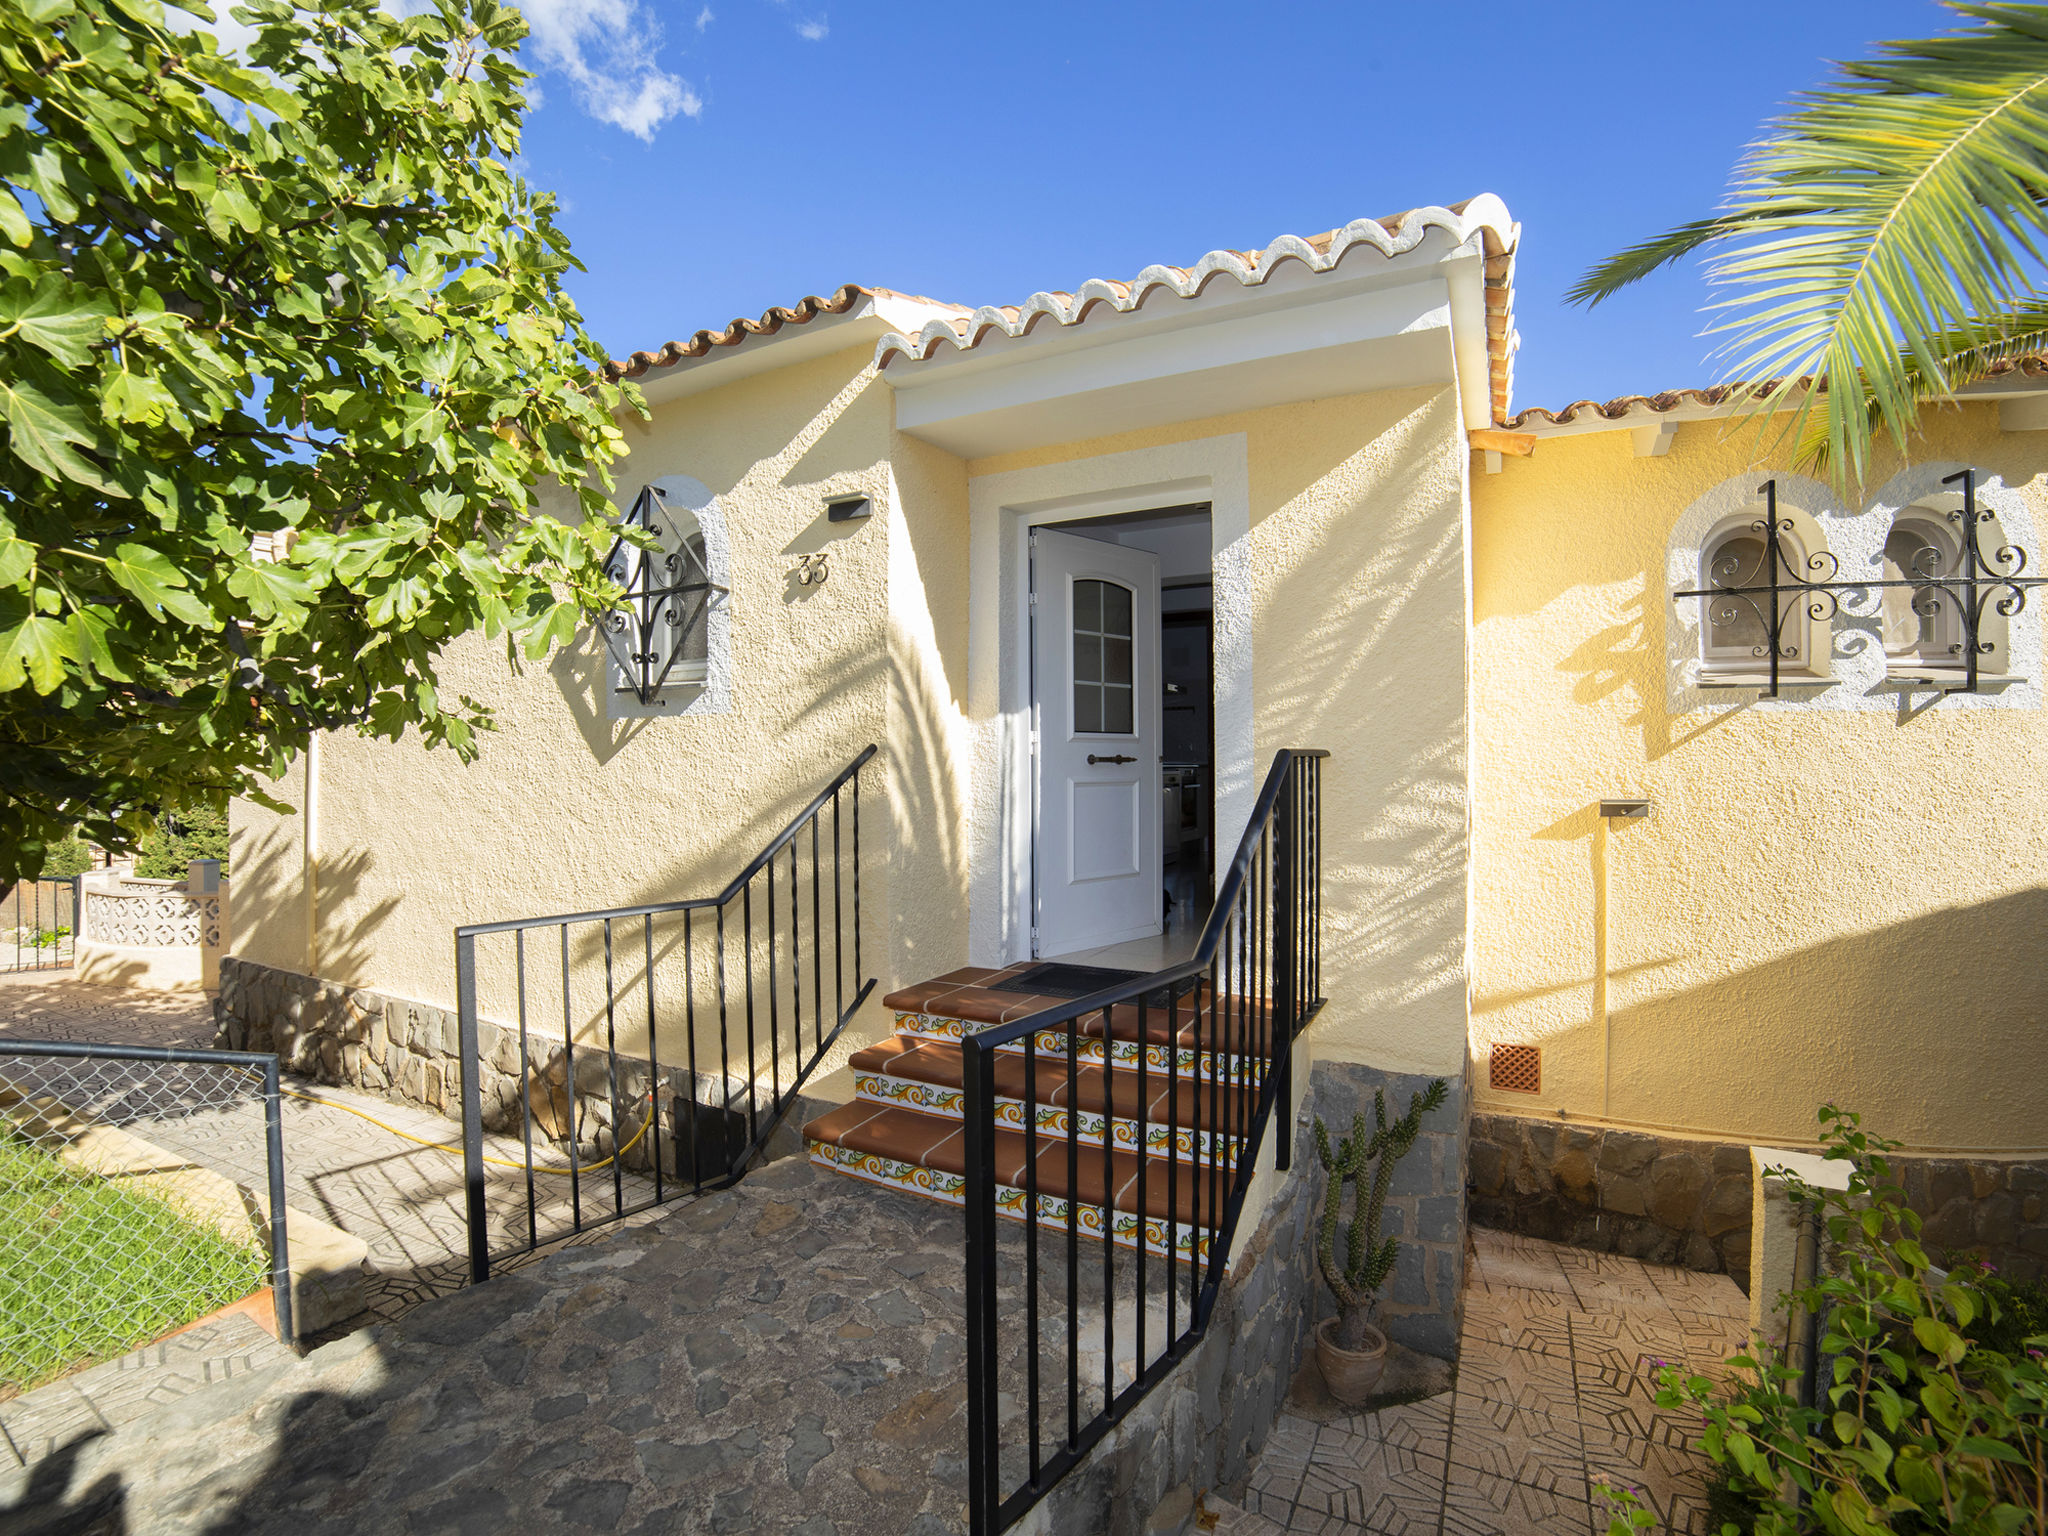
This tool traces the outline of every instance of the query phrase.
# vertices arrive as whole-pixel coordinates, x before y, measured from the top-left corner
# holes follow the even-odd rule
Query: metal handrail
[[[1063,1479],[1205,1336],[1275,1106],[1292,1103],[1293,1043],[1320,1010],[1320,765],[1327,751],[1301,748],[1277,753],[1192,956],[1152,973],[963,1037],[969,1523],[975,1536],[1004,1531]],[[1027,1150],[1008,1182],[1024,1224],[1021,1302],[999,1308],[996,1051],[1024,1041],[1021,1128]],[[1063,1234],[1066,1260],[1066,1353],[1065,1434],[1049,1452],[1042,1445],[1039,1227]],[[1100,1014],[1103,1097],[1098,1145],[1081,1146],[1081,1116],[1071,1089],[1052,1130],[1041,1133],[1035,1084],[1042,1051],[1050,1070],[1078,1071],[1082,1020]],[[1128,1233],[1134,1254],[1136,1332],[1129,1383],[1117,1390],[1115,1253],[1120,1199],[1110,1175],[1119,1117],[1128,1113],[1137,1163]],[[1099,1227],[1103,1283],[1101,1407],[1082,1423],[1077,1286],[1080,1228]],[[1027,1377],[1014,1388],[1029,1434],[1029,1477],[1007,1495],[1002,1485],[998,1379],[1005,1320],[1024,1330]],[[1160,1123],[1148,1107],[1147,1006],[1165,1011],[1164,1067],[1149,1067],[1167,1110]],[[1116,1010],[1135,1004],[1138,1029],[1130,1066],[1117,1066]],[[1155,1359],[1146,1349],[1148,1299],[1164,1299],[1164,1343]],[[1082,1197],[1081,1157],[1102,1160],[1101,1199]],[[1148,1293],[1146,1258],[1156,1240],[1164,1262],[1164,1287]],[[1163,1177],[1165,1216],[1150,1218],[1145,1181],[1156,1160],[1153,1189]],[[1130,1112],[1119,1109],[1118,1072],[1137,1078]],[[1187,1263],[1186,1325],[1176,1324],[1181,1261]],[[1065,1193],[1045,1191],[1065,1147]],[[1276,1168],[1287,1170],[1292,1146],[1284,1138],[1276,1145]],[[1164,1131],[1165,1157],[1153,1158],[1149,1131]],[[1183,1088],[1193,1093],[1185,1126],[1179,1117]],[[1207,1227],[1207,1262],[1197,1262]]]
[[[831,799],[837,791],[856,781],[859,770],[878,753],[878,746],[871,743],[829,784],[716,896],[652,903],[538,917],[502,920],[458,926],[455,931],[458,938],[493,934],[562,924],[715,909],[730,903]]]
[[[511,933],[517,1000],[517,1070],[525,1101],[521,1115],[526,1214],[523,1252],[543,1246],[536,1204],[536,1174],[566,1175],[571,1232],[625,1217],[680,1196],[728,1187],[750,1168],[812,1074],[878,984],[862,967],[860,771],[879,751],[872,743],[859,753],[715,896],[464,925],[455,930],[458,1051],[462,1066],[461,1110],[471,1279],[487,1279],[492,1259],[485,1198],[477,941]],[[535,1160],[532,1084],[541,1080],[528,1044],[528,935],[550,929],[560,938],[562,1032],[538,1070],[561,1069],[568,1167],[543,1169]],[[603,1030],[597,1039],[578,1041],[571,1014],[571,929],[588,924],[602,940]],[[661,1063],[656,995],[656,918],[680,916],[681,1006],[670,1000],[668,1018],[681,1023],[686,1059]],[[580,1061],[589,1052],[603,1063],[605,1084],[598,1124],[611,1136],[612,1153],[593,1163],[578,1156]],[[787,875],[788,1031],[779,1015],[777,859]],[[621,998],[638,995],[645,1005],[646,1052],[620,1055]],[[809,1005],[806,1009],[800,834],[810,829]],[[718,1031],[706,1044],[722,1104],[700,1101],[699,1014]],[[628,1200],[624,1170],[630,1153],[651,1173],[651,1198]],[[585,1178],[609,1168],[610,1211],[586,1210]],[[765,875],[766,966],[757,969],[755,885]],[[715,942],[700,972],[716,992],[700,1011],[693,977],[701,939]],[[851,866],[840,846],[841,796],[850,787]],[[673,1097],[678,1120],[663,1151],[663,1097]],[[639,931],[623,949],[615,948],[615,924],[637,924]],[[646,1086],[621,1093],[622,1068],[645,1075]],[[824,915],[828,890],[832,960],[827,988]],[[841,874],[851,870],[851,944]],[[757,1035],[756,999],[765,1004],[764,1034]],[[660,950],[668,956],[678,943],[672,927]],[[827,807],[832,814],[829,844],[820,834]],[[742,1069],[744,1091],[735,1095],[733,1074]],[[706,1155],[719,1162],[718,1172],[706,1173]],[[688,1094],[673,1084],[686,1070]],[[667,1176],[666,1157],[677,1160],[673,1179]],[[628,1118],[640,1121],[628,1140]],[[617,962],[624,956],[623,992]],[[735,952],[739,974],[728,973]]]
[[[1064,1001],[1024,1018],[976,1032],[974,1039],[986,1049],[1025,1038],[1072,1017],[1092,1013],[1161,989],[1205,971],[1214,964],[1229,917],[1243,893],[1261,833],[1272,818],[1291,759],[1324,760],[1330,755],[1327,749],[1282,749],[1277,754],[1222,883],[1191,957],[1129,982],[1122,982],[1070,1002]]]

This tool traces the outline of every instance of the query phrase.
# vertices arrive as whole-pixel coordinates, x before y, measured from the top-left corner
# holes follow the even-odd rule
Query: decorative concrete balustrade
[[[186,881],[143,879],[117,873],[89,873],[81,877],[80,930],[76,940],[76,972],[82,979],[158,989],[218,988],[230,893],[217,861],[192,860]]]

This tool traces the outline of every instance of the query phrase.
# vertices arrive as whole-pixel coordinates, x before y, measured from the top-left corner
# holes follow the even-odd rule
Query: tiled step
[[[1192,1170],[1116,1149],[1084,1148],[1075,1155],[1067,1138],[1026,1137],[1019,1131],[997,1130],[995,1153],[998,1213],[1019,1221],[1027,1218],[1026,1164],[1036,1162],[1038,1224],[1065,1234],[1070,1218],[1084,1240],[1101,1241],[1107,1186],[1112,1238],[1119,1245],[1193,1261],[1205,1260],[1222,1193],[1219,1181],[1197,1178]],[[959,1121],[858,1100],[811,1121],[803,1130],[808,1155],[821,1166],[903,1191],[957,1204],[964,1203],[965,1169],[964,1129]]]
[[[1216,1149],[1209,1127],[1228,1133],[1246,1124],[1254,1095],[1233,1086],[1128,1067],[1083,1066],[1071,1074],[1063,1051],[1056,1056],[998,1053],[994,1069],[997,1125],[1021,1132],[1027,1098],[1035,1101],[1034,1126],[1041,1135],[1065,1137],[1072,1116],[1080,1142],[1099,1147],[1107,1127],[1117,1148],[1136,1151],[1142,1123],[1145,1150],[1155,1157],[1213,1155]],[[964,1112],[964,1065],[958,1045],[897,1037],[853,1054],[858,1098],[959,1121]]]
[[[1269,1008],[1253,999],[1224,994],[1220,1000],[1206,984],[1173,1006],[1127,1004],[1089,1014],[1079,1021],[1076,1061],[1092,1065],[1110,1063],[1135,1070],[1142,1060],[1147,1073],[1173,1072],[1205,1080],[1242,1083],[1258,1076],[1257,1062],[1270,1051]],[[992,984],[1028,968],[1027,962],[999,970],[968,967],[886,996],[884,1004],[895,1012],[898,1035],[942,1043],[956,1043],[964,1037],[1072,1001],[1000,990]],[[1070,1043],[1066,1030],[1040,1032],[1035,1039],[1040,1056],[1066,1056]],[[1024,1054],[1028,1045],[1020,1039],[998,1048],[1006,1054]]]

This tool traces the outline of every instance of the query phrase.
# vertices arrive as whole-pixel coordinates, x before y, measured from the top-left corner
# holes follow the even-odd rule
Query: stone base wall
[[[1477,1224],[1582,1247],[1747,1279],[1751,1238],[1752,1179],[1747,1147],[1481,1112],[1472,1116],[1471,1216]]]
[[[1284,1405],[1308,1344],[1313,1294],[1321,1289],[1314,1260],[1315,1223],[1324,1181],[1311,1136],[1314,1091],[1304,1095],[1295,1124],[1293,1165],[1227,1278],[1202,1341],[1016,1529],[1032,1533],[1100,1532],[1105,1536],[1152,1536],[1152,1511],[1186,1507],[1195,1495],[1211,1489],[1240,1490]]]
[[[1694,1140],[1493,1113],[1472,1116],[1470,1215],[1480,1225],[1657,1262],[1729,1273],[1746,1286],[1750,1274],[1753,1179],[1748,1145]],[[1926,1219],[1921,1239],[1939,1261],[1979,1253],[2012,1278],[2033,1279],[2048,1273],[2048,1160],[1897,1157],[1892,1159],[1910,1205]]]
[[[460,1123],[459,1019],[454,1011],[230,957],[221,964],[221,987],[214,1006],[217,1048],[276,1052],[285,1071],[326,1084],[348,1086],[432,1110]],[[579,1157],[593,1161],[610,1155],[614,1142],[612,1085],[605,1054],[596,1048],[576,1052],[573,1089],[563,1044],[528,1034],[522,1074],[519,1030],[479,1020],[481,1118],[486,1132],[517,1133],[526,1117],[557,1151],[567,1146],[573,1091]],[[639,1137],[652,1081],[647,1064],[621,1055],[616,1089],[627,1150],[621,1166],[650,1171],[650,1151],[659,1140],[665,1173],[692,1177],[687,1148],[679,1151],[666,1121],[659,1136]],[[731,1104],[740,1115],[747,1109],[749,1086],[739,1078],[728,1084],[700,1072],[693,1095],[702,1106]],[[688,1070],[663,1068],[660,1098],[668,1106],[693,1096]],[[738,1145],[719,1142],[707,1117],[700,1126],[700,1145],[710,1168],[721,1150],[736,1153]]]
[[[1422,1135],[1396,1169],[1383,1216],[1382,1232],[1401,1239],[1397,1267],[1377,1312],[1377,1323],[1396,1343],[1437,1358],[1455,1361],[1461,1320],[1466,1250],[1466,1196],[1468,1149],[1472,1119],[1464,1076],[1449,1075],[1450,1097],[1441,1108],[1424,1118]],[[1369,1131],[1373,1123],[1375,1089],[1384,1089],[1390,1121],[1405,1113],[1412,1096],[1427,1087],[1430,1077],[1382,1072],[1359,1064],[1323,1061],[1313,1067],[1314,1102],[1325,1121],[1333,1147],[1351,1131],[1356,1114],[1364,1113]],[[1316,1321],[1334,1315],[1334,1302],[1318,1283]],[[1313,1140],[1307,1155],[1317,1175],[1318,1220],[1323,1183]]]

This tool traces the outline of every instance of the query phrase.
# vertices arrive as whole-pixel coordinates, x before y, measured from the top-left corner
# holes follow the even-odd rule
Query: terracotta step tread
[[[1213,1212],[1223,1192],[1219,1178],[1200,1177],[1190,1165],[1116,1151],[1105,1157],[1101,1147],[1080,1146],[1075,1161],[1074,1197],[1082,1204],[1102,1206],[1106,1165],[1116,1211],[1139,1213],[1138,1177],[1142,1165],[1144,1176],[1143,1214],[1188,1225],[1216,1226]],[[858,1101],[827,1113],[802,1128],[806,1139],[957,1175],[966,1173],[964,1127],[957,1121]],[[1069,1193],[1069,1144],[1064,1138],[1034,1137],[1038,1195],[1065,1199]],[[1014,1188],[1026,1188],[1025,1167],[1034,1154],[1021,1132],[997,1130],[994,1155],[997,1183]]]
[[[1187,1072],[1174,1077],[1160,1071],[1082,1064],[1071,1080],[1065,1057],[1041,1052],[1030,1067],[1024,1055],[996,1054],[995,1078],[998,1095],[1022,1102],[1028,1089],[1038,1105],[1074,1106],[1099,1115],[1112,1100],[1114,1117],[1135,1121],[1142,1094],[1146,1125],[1161,1127],[1205,1128],[1212,1123],[1230,1129],[1252,1108],[1253,1096],[1241,1088],[1197,1081]],[[964,1060],[958,1044],[895,1038],[852,1055],[853,1069],[955,1089],[964,1084]]]
[[[1110,1037],[1238,1052],[1245,1043],[1263,1050],[1270,1007],[1250,999],[1226,993],[1220,1020],[1212,1023],[1209,1016],[1214,998],[1213,989],[1203,982],[1199,1010],[1184,995],[1172,1010],[1159,1006],[1119,1005],[1110,1011]],[[1025,971],[1038,962],[1021,962],[1001,969],[966,967],[887,995],[884,1006],[899,1013],[917,1013],[985,1025],[1016,1022],[1042,1010],[1071,1004],[1074,1000],[994,990],[988,983]],[[1104,1015],[1095,1011],[1081,1021],[1081,1033],[1088,1038],[1103,1037]]]

